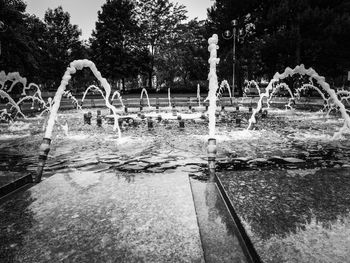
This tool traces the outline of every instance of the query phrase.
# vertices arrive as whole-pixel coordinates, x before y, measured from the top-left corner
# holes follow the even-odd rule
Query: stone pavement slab
[[[192,196],[187,173],[176,170],[176,173],[149,174],[143,173],[136,174],[108,173],[73,170],[63,173],[58,173],[26,191],[18,194],[13,198],[0,206],[0,262],[204,262],[204,258]]]
[[[205,182],[193,179],[190,179],[191,185],[200,232],[206,263],[228,262],[243,263],[252,262],[247,259],[237,235],[237,229],[227,209],[218,189],[215,182]]]

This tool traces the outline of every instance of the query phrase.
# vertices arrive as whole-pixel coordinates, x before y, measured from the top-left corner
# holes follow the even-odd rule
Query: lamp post
[[[231,21],[232,29],[232,34],[230,30],[226,30],[223,35],[224,39],[226,39],[227,40],[232,38],[233,42],[233,51],[232,49],[233,55],[233,62],[232,60],[233,66],[232,84],[232,97],[234,97],[235,85],[235,72],[236,54],[236,50],[235,52],[236,46],[236,34],[237,20],[235,19]]]

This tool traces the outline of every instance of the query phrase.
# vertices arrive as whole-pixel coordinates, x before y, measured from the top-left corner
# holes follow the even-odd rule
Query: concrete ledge
[[[1,187],[0,188],[0,199],[14,191],[15,191],[20,188],[29,183],[32,183],[32,178],[31,174],[28,174],[16,180],[5,185]]]

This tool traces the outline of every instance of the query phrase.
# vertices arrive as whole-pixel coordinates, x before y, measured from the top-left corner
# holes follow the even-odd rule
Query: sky
[[[43,19],[46,10],[49,8],[53,9],[61,5],[63,8],[63,10],[69,12],[71,17],[71,23],[78,25],[82,32],[82,39],[87,39],[89,38],[97,20],[97,13],[101,8],[105,0],[24,0],[27,4],[27,13],[36,15],[41,19]],[[187,15],[190,20],[196,17],[201,20],[202,19],[206,19],[207,15],[207,9],[215,2],[212,0],[169,0],[172,2],[177,2],[185,6],[188,12]]]

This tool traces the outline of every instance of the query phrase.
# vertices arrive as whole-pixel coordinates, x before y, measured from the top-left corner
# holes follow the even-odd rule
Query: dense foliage
[[[20,0],[0,0],[0,20],[2,23],[2,27],[0,31],[1,54],[0,55],[0,70],[6,69],[8,71],[18,71],[22,74],[35,75],[39,67],[38,49],[36,47],[36,40],[31,37],[30,32],[35,27],[37,21],[34,20],[29,16],[24,13],[26,6],[24,2]]]
[[[237,19],[236,60],[236,81],[239,91],[245,79],[253,79],[270,78],[277,71],[303,63],[308,67],[312,66],[316,71],[325,76],[330,83],[340,86],[345,83],[347,73],[350,69],[350,41],[347,35],[350,30],[350,0],[344,0],[216,0],[208,11],[208,19],[204,21],[192,20],[186,22],[186,7],[169,0],[107,0],[98,13],[98,20],[90,40],[83,42],[80,37],[81,32],[77,25],[71,25],[70,15],[60,7],[47,10],[43,21],[33,15],[27,14],[25,0],[0,0],[0,69],[7,72],[18,71],[32,81],[43,84],[48,88],[56,89],[69,62],[75,59],[88,58],[94,61],[98,68],[114,87],[124,89],[148,87],[157,90],[165,90],[169,87],[180,90],[189,89],[195,90],[197,83],[206,84],[208,64],[207,38],[214,33],[219,35],[219,51],[220,63],[218,67],[218,79],[232,80],[233,41],[222,38],[225,30],[233,31],[231,20]],[[84,70],[72,78],[71,86],[77,90],[92,84],[93,78],[88,70]]]
[[[266,75],[270,78],[277,71],[283,71],[286,66],[293,67],[301,63],[313,68],[318,72],[327,77],[329,82],[334,82],[338,85],[343,85],[347,71],[350,70],[350,58],[349,39],[346,33],[350,31],[350,1],[346,0],[265,0],[261,1],[253,0],[240,1],[236,0],[216,0],[215,5],[208,11],[208,18],[212,27],[219,33],[232,28],[230,22],[237,18],[238,24],[237,28],[239,41],[237,46],[238,62],[238,69],[241,81],[245,78],[252,79]],[[232,42],[221,39],[223,50],[222,57],[232,58]],[[222,66],[224,75],[229,75],[228,67]]]
[[[114,79],[120,79],[124,80],[129,77],[136,78],[137,74],[143,67],[147,58],[143,49],[139,47],[139,42],[138,35],[140,35],[140,29],[137,24],[136,16],[134,11],[135,7],[133,3],[127,0],[114,1],[108,0],[102,7],[102,11],[98,11],[98,20],[96,23],[96,28],[92,34],[91,43],[91,55],[92,59],[97,65],[97,66],[106,77]]]

